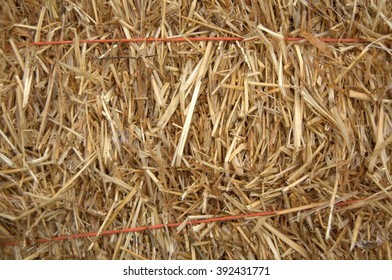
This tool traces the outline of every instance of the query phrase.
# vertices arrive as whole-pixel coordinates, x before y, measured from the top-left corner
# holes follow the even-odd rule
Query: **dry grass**
[[[122,1],[118,0],[18,1],[4,0],[1,6],[0,88],[0,259],[391,259],[392,225],[392,100],[392,2],[383,0],[262,1],[242,0],[235,5],[228,1]],[[185,221],[194,218],[245,214],[280,209],[280,215],[171,228],[55,242],[29,244],[28,240],[64,235]],[[240,42],[132,43],[80,44],[81,39],[149,37],[160,37],[239,36],[246,38]],[[364,38],[373,43],[327,44],[319,40],[319,36],[337,38]],[[21,42],[75,40],[73,45],[26,47]],[[336,201],[359,199],[355,204],[334,207]],[[305,40],[298,42],[285,42],[285,36],[302,36]],[[17,246],[5,245],[4,241],[19,241]],[[301,206],[301,212],[289,210]]]

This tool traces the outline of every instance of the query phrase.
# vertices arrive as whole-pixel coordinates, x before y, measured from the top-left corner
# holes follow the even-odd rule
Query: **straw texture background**
[[[392,2],[383,0],[330,0],[312,1],[292,0],[188,1],[76,0],[18,1],[3,0],[0,10],[0,259],[391,259],[392,225],[392,105]],[[244,37],[240,42],[203,42],[79,43],[84,39],[151,37]],[[59,236],[164,224],[184,221],[180,226],[134,232],[47,242],[34,242]],[[273,211],[269,216],[189,225],[184,224],[195,219],[262,212]],[[322,38],[360,38],[368,41],[346,44],[321,42]],[[27,46],[27,42],[73,40],[72,44],[49,46]],[[284,37],[304,37],[301,42],[288,42]]]

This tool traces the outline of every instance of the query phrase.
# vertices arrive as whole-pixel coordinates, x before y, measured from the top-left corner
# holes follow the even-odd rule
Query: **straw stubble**
[[[0,259],[391,259],[391,146],[392,142],[391,97],[391,4],[387,1],[348,1],[336,4],[330,1],[239,1],[237,6],[228,1],[112,1],[108,2],[83,0],[76,3],[57,1],[24,1],[23,6],[7,0],[3,2],[0,53]],[[129,41],[88,41],[115,38]],[[38,41],[52,41],[50,46]],[[26,41],[35,43],[26,48]]]

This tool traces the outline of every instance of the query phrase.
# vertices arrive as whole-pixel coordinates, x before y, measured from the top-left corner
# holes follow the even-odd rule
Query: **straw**
[[[391,83],[391,4],[387,1],[352,1],[348,3],[328,1],[205,1],[66,1],[50,1],[42,5],[33,1],[24,1],[23,5],[7,0],[2,5],[2,24],[0,57],[0,259],[364,259],[391,259],[391,152],[392,136]]]

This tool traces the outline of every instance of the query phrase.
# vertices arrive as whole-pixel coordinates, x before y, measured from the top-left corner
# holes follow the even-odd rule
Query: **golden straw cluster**
[[[33,0],[19,1],[3,0],[0,12],[0,259],[344,259],[392,259],[392,70],[392,2],[383,0],[319,0],[160,1],[128,0]],[[242,41],[211,41],[104,43],[88,44],[80,40],[123,38],[169,38],[240,37]],[[272,215],[192,224],[192,220],[270,211]],[[102,235],[105,231],[180,222],[177,228],[168,227],[125,233]],[[319,38],[359,38],[369,42],[325,43]],[[72,44],[30,46],[29,42],[73,40]],[[54,241],[50,238],[96,232],[93,236]],[[287,41],[286,37],[301,37],[301,41]]]

